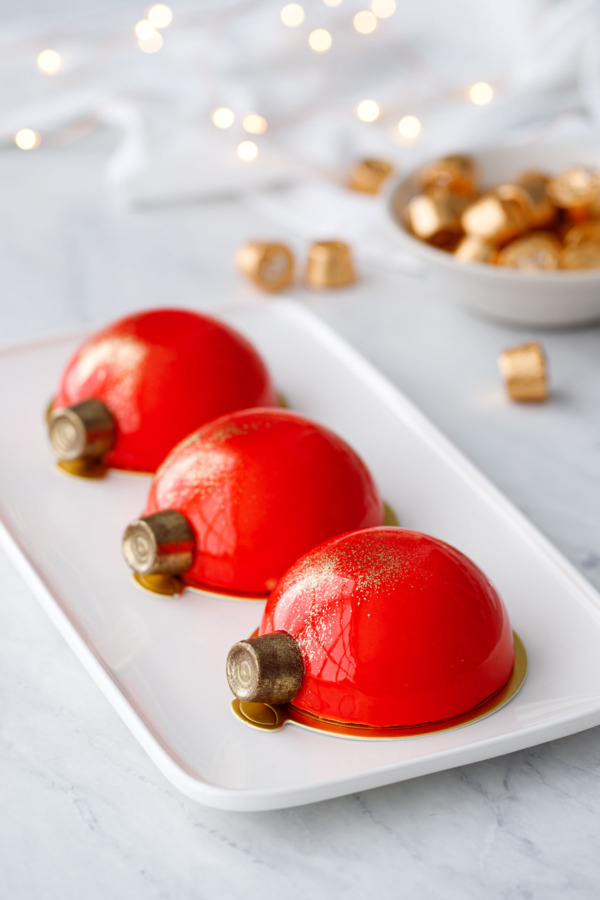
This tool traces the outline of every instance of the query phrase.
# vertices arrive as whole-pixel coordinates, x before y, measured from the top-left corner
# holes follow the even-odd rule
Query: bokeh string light
[[[157,52],[162,48],[164,42],[162,36],[158,31],[154,31],[154,33],[146,38],[138,38],[138,43],[139,49],[145,53],[150,54]]]
[[[164,41],[160,30],[169,27],[173,21],[173,12],[166,4],[156,3],[147,8],[143,19],[137,22],[134,29],[139,49],[148,54],[154,53],[162,48]],[[370,9],[362,9],[352,17],[352,25],[358,33],[367,35],[377,31],[379,20],[391,17],[397,11],[397,0],[370,0]],[[62,71],[63,63],[60,53],[48,47],[37,55],[37,68],[45,75],[55,75]],[[361,123],[373,123],[380,119],[383,113],[381,104],[370,98],[359,101],[354,107],[354,115]],[[397,126],[397,134],[404,143],[411,143],[421,136],[422,126],[420,120],[413,114],[402,116]],[[467,97],[473,105],[482,106],[489,104],[495,97],[494,88],[488,82],[480,81],[465,89]],[[282,24],[295,29],[306,21],[306,13],[302,4],[293,2],[284,5],[279,12]],[[326,53],[333,45],[333,36],[330,30],[319,27],[311,30],[308,36],[308,44],[315,53]],[[34,149],[42,143],[40,134],[29,127],[18,130],[14,138],[15,144],[22,150]],[[267,119],[257,113],[247,113],[241,120],[242,127],[248,134],[261,135],[268,130]],[[212,111],[210,117],[214,126],[221,129],[231,128],[237,118],[229,107],[218,107]],[[254,141],[246,140],[237,144],[236,152],[239,158],[248,162],[254,160],[258,154],[258,146]],[[325,6],[335,8],[342,5],[343,0],[322,0]]]
[[[353,25],[356,31],[361,34],[370,34],[376,30],[378,23],[377,17],[370,10],[364,10],[355,14],[353,18]]]
[[[375,16],[380,19],[385,19],[390,17],[396,12],[396,0],[371,0],[370,7]]]
[[[258,135],[265,133],[268,128],[267,120],[262,116],[258,114],[248,114],[243,118],[242,125],[245,131],[251,134]]]
[[[60,55],[56,50],[50,49],[45,49],[38,54],[37,59],[37,65],[39,70],[46,75],[54,75],[59,73],[62,68],[62,60]]]
[[[147,19],[142,19],[136,23],[134,30],[136,37],[140,40],[145,40],[149,39],[157,33],[153,24]]]
[[[494,93],[492,86],[486,82],[476,82],[469,88],[469,98],[475,105],[479,105],[481,106],[489,104],[493,99]]]
[[[371,123],[375,121],[380,117],[381,111],[380,105],[375,101],[371,99],[365,99],[358,103],[355,108],[355,114],[360,121],[367,123]]]
[[[146,19],[157,29],[163,29],[168,27],[173,21],[173,14],[171,8],[164,4],[154,4],[146,10]]]
[[[162,48],[164,40],[160,32],[150,18],[146,18],[137,22],[134,29],[138,44],[139,49],[148,54],[154,53],[158,51]],[[161,21],[166,21],[166,15],[161,9],[162,5],[159,4],[149,8],[148,13],[153,13],[154,17]],[[170,8],[164,7],[165,11]],[[167,27],[165,25],[159,27]]]
[[[399,122],[397,127],[399,135],[402,139],[411,141],[416,139],[420,135],[422,128],[420,120],[414,115],[410,114],[402,117]]]
[[[302,6],[296,3],[289,3],[282,8],[280,15],[282,23],[288,27],[292,28],[300,26],[305,21],[305,12]]]
[[[239,159],[245,162],[250,162],[255,160],[258,155],[258,147],[255,142],[248,140],[244,140],[238,144],[236,152]]]
[[[310,47],[314,52],[321,53],[327,52],[332,47],[332,37],[330,32],[323,28],[314,29],[309,35],[308,42]]]
[[[41,135],[36,131],[29,128],[20,129],[15,135],[14,140],[17,147],[22,150],[32,150],[37,148],[41,143]]]
[[[231,127],[236,119],[233,111],[227,107],[219,107],[214,109],[211,115],[211,122],[217,127],[221,129],[226,129]]]

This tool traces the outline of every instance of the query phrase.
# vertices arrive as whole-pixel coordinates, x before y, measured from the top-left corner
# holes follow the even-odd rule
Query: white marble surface
[[[475,898],[596,898],[599,884],[600,728],[487,762],[316,805],[260,814],[226,813],[196,806],[179,795],[159,774],[63,642],[5,556],[0,556],[0,863],[1,896],[20,898],[157,898],[348,897]],[[298,287],[291,293],[336,328],[402,389],[535,523],[596,586],[600,587],[600,519],[597,512],[600,471],[600,329],[544,335],[554,389],[552,402],[532,409],[511,405],[502,397],[495,357],[501,347],[533,336],[471,318],[428,295],[425,282],[365,271],[360,287],[318,296]],[[0,270],[1,274],[0,341],[5,343],[104,320],[141,306],[176,303],[214,310],[254,295],[234,274],[230,257],[244,239],[275,233],[233,201],[131,213],[112,207],[103,189],[102,170],[111,139],[97,135],[65,151],[3,152],[0,167]]]

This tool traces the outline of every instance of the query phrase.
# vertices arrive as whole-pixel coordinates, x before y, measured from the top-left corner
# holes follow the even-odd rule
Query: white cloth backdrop
[[[319,0],[303,0],[307,20],[298,28],[286,28],[279,19],[284,0],[217,0],[190,5],[171,0],[175,20],[163,33],[164,45],[156,54],[140,52],[132,29],[145,10],[141,5],[7,25],[0,36],[0,139],[9,145],[18,129],[31,126],[42,134],[44,146],[59,146],[95,122],[118,129],[122,137],[105,173],[108,186],[121,201],[133,204],[166,203],[234,193],[289,231],[305,238],[335,236],[360,243],[363,257],[404,267],[408,262],[377,232],[377,201],[343,189],[344,178],[353,161],[364,155],[380,156],[406,169],[441,151],[472,149],[481,144],[582,135],[588,138],[600,133],[600,2],[593,0],[510,0],[494,3],[477,0],[397,0],[397,11],[369,35],[358,34],[351,23],[354,14],[368,5],[360,0],[346,0],[332,9]],[[255,138],[259,155],[251,164],[238,159],[235,146],[246,137],[240,120],[249,111],[264,115],[269,125],[268,133]],[[36,54],[48,46],[62,53],[63,71],[47,78],[36,69]],[[372,125],[359,122],[353,112],[357,102],[368,97],[381,103],[382,117]],[[492,83],[496,96],[488,106],[478,107],[468,100],[468,86],[478,80]],[[423,131],[415,141],[402,143],[397,131],[398,120],[408,113],[420,117]],[[308,33],[316,27],[328,28],[334,40],[331,49],[321,55],[308,47]],[[234,127],[221,131],[212,124],[209,113],[217,106],[228,106],[237,114]]]

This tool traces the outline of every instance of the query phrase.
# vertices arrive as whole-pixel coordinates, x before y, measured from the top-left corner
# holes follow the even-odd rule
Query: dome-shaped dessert
[[[508,613],[495,588],[473,562],[453,547],[432,537],[407,529],[383,527],[354,532],[331,539],[297,561],[280,581],[267,602],[258,637],[236,644],[230,652],[227,666],[230,686],[239,701],[277,705],[288,703],[289,717],[305,724],[322,723],[353,728],[434,730],[478,709],[505,686],[513,670],[515,653]]]
[[[193,430],[225,413],[256,406],[277,406],[278,400],[265,365],[248,341],[228,326],[195,312],[173,309],[164,309],[139,313],[117,321],[88,339],[77,351],[64,370],[49,420],[49,437],[56,455],[62,460],[102,460],[107,467],[137,471],[154,472],[172,448]]]
[[[223,417],[196,431],[170,453],[152,483],[143,517],[131,523],[124,534],[123,551],[128,564],[140,575],[177,572],[188,585],[216,588],[227,593],[265,595],[295,560],[322,541],[348,530],[382,524],[384,515],[380,495],[366,466],[350,446],[330,430],[290,411],[255,408]]]

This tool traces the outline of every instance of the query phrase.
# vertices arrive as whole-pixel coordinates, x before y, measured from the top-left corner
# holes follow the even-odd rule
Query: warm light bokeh
[[[22,128],[15,135],[14,140],[17,147],[22,150],[31,150],[37,148],[41,142],[41,137],[39,133],[32,129],[28,128]]]
[[[147,40],[151,38],[156,34],[156,30],[153,24],[148,19],[144,19],[137,22],[134,29],[136,37],[140,40]]]
[[[211,113],[211,120],[215,126],[221,129],[226,129],[232,126],[235,120],[235,116],[233,111],[226,107],[218,107]]]
[[[154,4],[146,10],[146,17],[155,28],[160,29],[166,28],[173,22],[173,14],[171,8],[164,4]]]
[[[377,18],[382,19],[391,17],[396,12],[396,0],[371,0],[370,6],[371,10]]]
[[[62,60],[60,54],[56,51],[52,49],[45,49],[38,54],[37,59],[37,65],[40,71],[47,75],[54,75],[61,71],[62,67]]]
[[[258,135],[266,132],[268,128],[267,120],[262,116],[258,114],[248,114],[243,118],[242,123],[243,128],[249,133]]]
[[[238,157],[242,160],[248,162],[253,161],[258,156],[258,146],[252,141],[246,140],[238,144],[236,152]]]
[[[355,113],[358,119],[364,122],[368,123],[376,121],[379,117],[381,113],[381,108],[377,102],[371,99],[365,99],[358,103],[355,108]]]
[[[161,33],[154,31],[148,38],[138,38],[138,47],[145,53],[151,54],[159,51],[162,47],[164,42]]]
[[[321,28],[317,28],[311,32],[308,39],[309,45],[313,51],[320,53],[328,51],[332,45],[332,36],[328,30]]]
[[[422,128],[420,120],[415,115],[406,115],[399,120],[398,127],[398,131],[401,137],[405,139],[412,140],[418,137],[421,132]]]
[[[472,85],[469,90],[469,99],[476,105],[486,105],[490,103],[494,95],[493,87],[488,82],[477,82]]]
[[[289,3],[282,8],[280,15],[281,20],[283,24],[289,27],[297,27],[303,23],[305,18],[305,12],[302,6],[297,3]]]
[[[366,9],[355,14],[353,18],[353,25],[356,31],[362,34],[371,34],[377,27],[377,19],[373,12]]]

